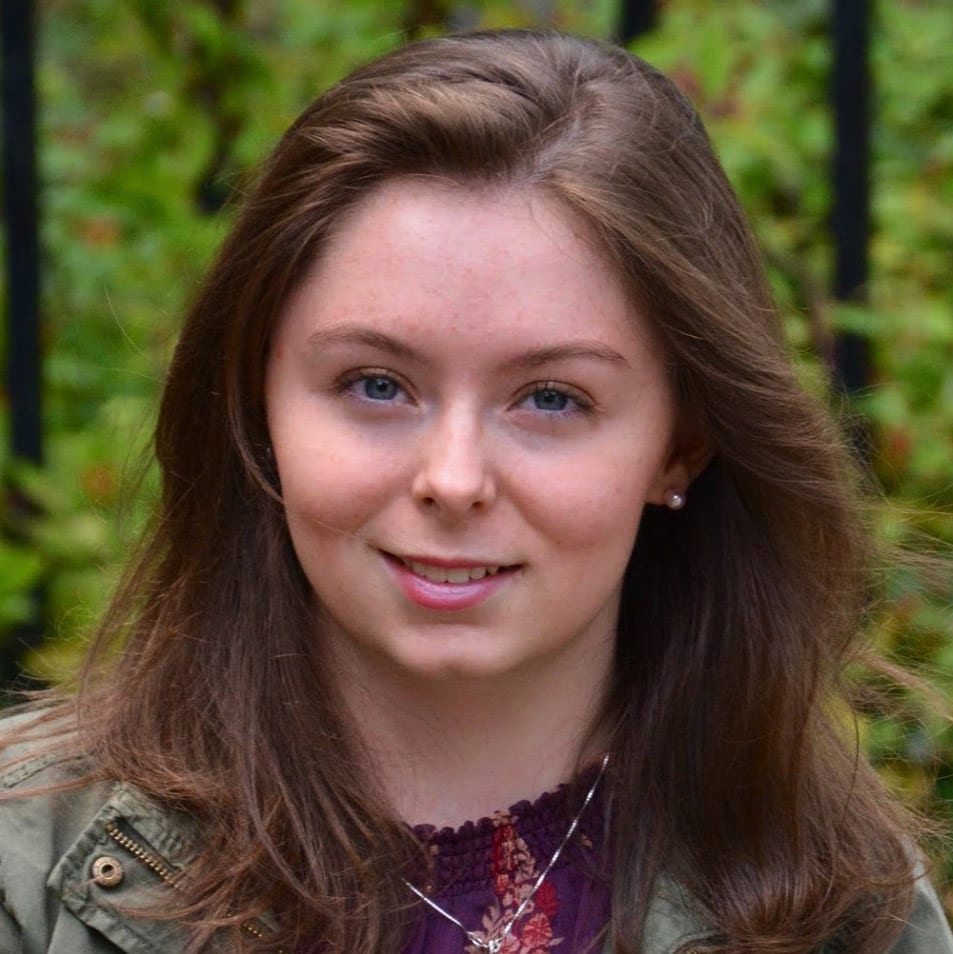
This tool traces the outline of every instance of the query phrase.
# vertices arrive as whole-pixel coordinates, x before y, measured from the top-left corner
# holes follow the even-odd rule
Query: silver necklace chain
[[[500,954],[507,938],[528,907],[533,898],[544,882],[575,832],[586,809],[590,803],[605,772],[609,761],[609,753],[606,753],[602,760],[597,776],[590,787],[580,808],[574,817],[567,831],[545,868],[536,880],[531,889],[512,916],[507,920],[500,931],[492,937],[483,937],[467,928],[461,921],[440,906],[410,882],[404,879],[406,886],[421,900],[436,912],[459,927],[471,943],[479,950],[492,954]]]

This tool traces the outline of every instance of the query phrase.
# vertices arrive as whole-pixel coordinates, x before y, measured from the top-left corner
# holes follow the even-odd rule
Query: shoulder
[[[81,954],[104,952],[170,952],[182,949],[171,925],[131,918],[122,911],[172,885],[197,852],[197,826],[188,816],[165,809],[134,787],[119,781],[93,780],[89,764],[64,731],[53,746],[29,731],[37,716],[22,714],[0,720],[0,736],[6,743],[0,757],[0,950]]]
[[[645,954],[680,954],[703,946],[718,934],[697,907],[691,897],[677,882],[661,878],[657,884],[648,910],[642,942]],[[917,863],[911,908],[900,936],[888,954],[953,954],[953,935],[935,890],[926,875],[922,864]],[[843,949],[840,945],[829,945],[830,954]]]
[[[912,907],[902,934],[896,944],[891,950],[891,954],[953,954],[953,935],[935,890],[923,870],[920,865],[914,887]]]
[[[68,717],[64,714],[59,717],[54,709],[40,709],[0,714],[0,793],[10,793],[20,787],[27,788],[31,780],[46,772],[46,780],[38,784],[49,784],[49,779],[58,776],[60,769],[68,771],[71,764],[75,770],[81,760]]]
[[[15,856],[21,861],[57,856],[68,847],[77,832],[93,815],[110,788],[106,783],[82,783],[89,774],[89,764],[80,752],[75,736],[65,720],[52,719],[48,712],[21,712],[0,718],[0,875],[7,867],[10,859]]]
[[[79,827],[96,802],[100,800],[105,790],[102,786],[89,785],[77,787],[89,767],[80,754],[72,735],[63,723],[49,725],[49,731],[45,731],[39,720],[45,713],[27,712],[0,718],[0,873],[12,856],[22,853],[35,857],[65,848],[71,829]]]

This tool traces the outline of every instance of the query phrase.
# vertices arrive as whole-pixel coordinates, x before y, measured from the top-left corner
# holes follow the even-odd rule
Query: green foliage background
[[[607,37],[615,24],[617,5],[606,0],[517,0],[462,3],[384,0],[48,0],[40,4],[39,62],[44,269],[46,465],[39,471],[0,457],[2,473],[37,504],[37,516],[0,512],[0,639],[10,640],[17,624],[36,620],[35,586],[42,581],[47,604],[43,644],[21,661],[37,677],[58,681],[72,670],[151,500],[155,474],[139,465],[148,446],[154,404],[183,303],[231,218],[228,197],[239,197],[252,169],[306,102],[355,64],[413,37],[473,26],[547,25]],[[827,0],[744,0],[715,7],[704,0],[668,0],[656,31],[634,43],[634,50],[672,75],[700,108],[757,231],[809,387],[826,388],[826,362],[834,335],[848,329],[870,338],[877,379],[849,410],[869,417],[875,450],[873,467],[886,495],[878,520],[885,542],[942,554],[933,570],[912,564],[887,573],[885,612],[869,634],[886,659],[927,675],[945,702],[953,697],[953,594],[948,547],[953,541],[953,281],[953,18],[946,0],[882,0],[875,4],[872,56],[876,90],[873,175],[875,232],[867,304],[834,302],[829,295],[832,255],[827,231],[832,124],[827,102],[831,57]],[[885,675],[859,677],[860,734],[873,760],[917,808],[953,823],[953,732],[934,706]],[[937,844],[940,878],[953,883],[953,849]]]

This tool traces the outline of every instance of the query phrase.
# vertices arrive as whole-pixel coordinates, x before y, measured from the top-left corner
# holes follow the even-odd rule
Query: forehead
[[[282,323],[308,327],[371,322],[410,335],[452,330],[465,335],[482,347],[502,335],[537,347],[551,337],[604,335],[645,340],[654,335],[608,257],[603,254],[587,222],[536,187],[470,188],[421,177],[390,180],[367,195],[342,219],[286,308]]]
[[[343,217],[331,234],[317,265],[319,270],[323,262],[339,266],[357,257],[374,254],[407,261],[416,257],[421,262],[436,258],[455,273],[512,262],[531,267],[560,258],[585,261],[594,279],[616,280],[612,270],[587,222],[541,189],[533,186],[464,186],[436,178],[405,177],[383,183],[357,202]],[[501,278],[507,277],[508,269],[501,271]]]

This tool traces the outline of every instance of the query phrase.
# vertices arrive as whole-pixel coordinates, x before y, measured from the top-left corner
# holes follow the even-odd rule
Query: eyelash
[[[570,418],[580,415],[591,415],[594,410],[594,404],[580,392],[561,383],[552,381],[533,382],[521,391],[515,400],[513,406],[518,407],[535,395],[547,392],[564,397],[572,406],[555,410],[545,411],[540,408],[534,409],[552,419]],[[358,400],[370,403],[388,404],[395,402],[385,399],[378,400],[365,395],[356,394],[352,389],[357,384],[375,379],[391,382],[406,395],[410,395],[410,388],[402,379],[389,370],[382,368],[361,368],[347,373],[336,382],[334,389],[336,393],[352,396]]]

